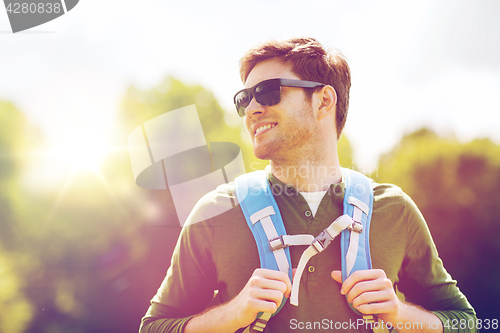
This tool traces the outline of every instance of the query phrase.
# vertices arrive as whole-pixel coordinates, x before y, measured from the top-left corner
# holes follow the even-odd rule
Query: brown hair
[[[272,40],[260,44],[246,52],[240,60],[240,73],[242,81],[245,82],[250,72],[258,63],[268,59],[275,58],[282,60],[283,62],[292,61],[293,66],[292,70],[302,80],[314,81],[332,86],[336,91],[338,100],[337,105],[336,123],[337,127],[337,137],[339,138],[346,121],[347,114],[349,103],[349,92],[351,84],[350,79],[350,70],[345,58],[339,51],[329,50],[325,50],[321,44],[313,38],[301,37],[280,41]],[[310,99],[314,91],[305,88],[306,96]]]

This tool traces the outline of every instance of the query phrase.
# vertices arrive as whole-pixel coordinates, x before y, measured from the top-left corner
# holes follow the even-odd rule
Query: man
[[[337,155],[337,141],[345,124],[349,100],[350,70],[344,58],[338,53],[327,51],[313,38],[296,38],[288,40],[264,43],[247,52],[241,60],[241,76],[246,88],[235,96],[238,112],[242,115],[253,145],[254,154],[261,159],[269,159],[268,178],[288,234],[318,234],[342,213],[342,205],[345,186]],[[296,307],[287,302],[279,313],[268,321],[266,332],[333,330],[359,332],[369,332],[369,326],[357,324],[360,317],[350,309],[348,303],[363,314],[374,314],[402,332],[422,331],[435,332],[449,331],[452,319],[475,322],[475,312],[442,265],[424,219],[410,198],[395,186],[374,184],[374,201],[370,232],[370,246],[373,269],[356,271],[342,283],[340,268],[340,243],[338,236],[327,249],[310,260],[300,282],[300,304]],[[291,292],[291,281],[286,273],[261,268],[254,238],[240,208],[236,206],[213,218],[185,226],[178,241],[167,275],[142,322],[141,332],[230,332],[241,331],[253,322],[260,312],[273,313]],[[230,200],[236,200],[234,183],[220,187],[200,200],[191,217],[196,220],[206,212],[219,207],[228,207]],[[290,247],[292,268],[296,268],[305,246]],[[207,309],[216,289],[221,304]],[[265,85],[277,85],[277,78],[299,81],[279,81],[277,89]]]

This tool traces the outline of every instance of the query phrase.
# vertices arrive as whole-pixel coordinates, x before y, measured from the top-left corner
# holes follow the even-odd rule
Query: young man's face
[[[255,156],[261,159],[270,159],[277,162],[297,158],[309,149],[314,149],[311,144],[315,133],[316,123],[313,116],[312,108],[306,97],[304,89],[293,87],[281,87],[281,102],[272,106],[262,106],[253,98],[246,109],[246,115],[244,119],[245,125],[251,139]],[[292,63],[284,63],[276,59],[270,59],[259,63],[252,69],[245,83],[245,88],[249,88],[262,81],[274,78],[301,79],[292,72]]]

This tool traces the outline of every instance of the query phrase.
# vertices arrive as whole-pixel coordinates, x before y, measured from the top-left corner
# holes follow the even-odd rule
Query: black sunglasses
[[[281,86],[307,88],[316,88],[326,85],[317,82],[289,79],[276,78],[262,81],[250,88],[243,89],[237,92],[234,97],[234,102],[239,116],[244,117],[246,108],[250,103],[253,97],[260,104],[264,106],[271,106],[280,103],[281,99]]]

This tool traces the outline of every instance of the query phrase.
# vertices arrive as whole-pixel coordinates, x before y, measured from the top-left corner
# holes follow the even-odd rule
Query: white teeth
[[[265,125],[258,128],[255,132],[255,134],[257,134],[262,131],[268,129],[275,127],[276,124],[267,124],[269,125]]]

